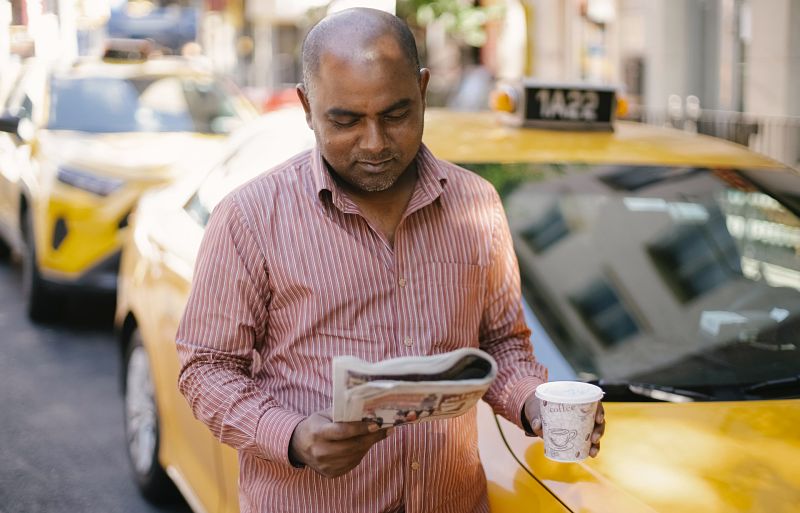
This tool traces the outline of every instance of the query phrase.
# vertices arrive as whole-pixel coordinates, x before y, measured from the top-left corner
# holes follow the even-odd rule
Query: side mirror
[[[20,120],[21,119],[13,116],[2,116],[0,119],[0,131],[15,134],[17,133],[17,129],[19,125]]]
[[[34,125],[28,118],[21,118],[14,116],[0,116],[0,132],[4,132],[14,134],[22,140],[28,142],[34,137]]]

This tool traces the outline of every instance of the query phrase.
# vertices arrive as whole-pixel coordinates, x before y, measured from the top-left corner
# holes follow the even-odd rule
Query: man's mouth
[[[379,172],[384,170],[387,166],[394,158],[387,158],[389,159],[375,160],[358,160],[357,162],[359,166],[366,170],[370,172]]]

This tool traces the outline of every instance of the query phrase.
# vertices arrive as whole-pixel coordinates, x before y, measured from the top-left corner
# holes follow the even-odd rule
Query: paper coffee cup
[[[591,437],[594,426],[597,406],[603,395],[602,389],[592,384],[574,381],[555,381],[541,384],[536,388],[535,395],[539,399],[540,413],[542,423],[545,455],[549,459],[562,462],[573,462],[580,461],[588,457],[591,446]]]

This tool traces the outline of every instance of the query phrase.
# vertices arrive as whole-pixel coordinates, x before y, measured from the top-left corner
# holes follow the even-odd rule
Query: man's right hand
[[[371,447],[391,434],[393,428],[379,429],[377,424],[365,422],[333,422],[327,411],[314,413],[299,423],[295,429],[290,440],[289,453],[290,461],[308,466],[324,476],[331,478],[345,474],[357,466]]]

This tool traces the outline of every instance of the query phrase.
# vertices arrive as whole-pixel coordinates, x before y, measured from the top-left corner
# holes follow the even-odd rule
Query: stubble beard
[[[364,192],[382,192],[392,187],[396,183],[400,176],[401,175],[395,176],[384,176],[378,177],[378,179],[374,181],[361,181],[363,183],[353,184]]]

